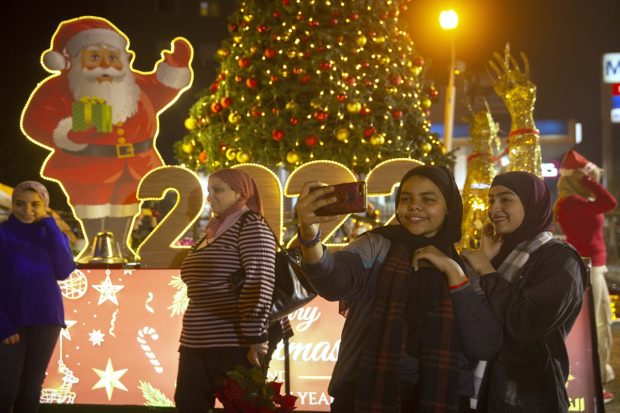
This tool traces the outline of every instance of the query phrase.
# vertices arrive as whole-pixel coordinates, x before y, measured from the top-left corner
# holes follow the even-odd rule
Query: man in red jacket
[[[614,379],[615,375],[609,362],[612,345],[612,338],[611,327],[612,318],[608,287],[604,275],[607,271],[606,262],[606,249],[603,234],[604,218],[603,214],[614,209],[617,204],[615,199],[599,182],[602,170],[577,152],[571,149],[565,156],[559,171],[561,176],[558,182],[558,198],[555,209],[556,218],[568,242],[572,244],[579,252],[582,257],[591,257],[592,265],[590,274],[597,333],[600,370],[602,383],[604,384]],[[612,392],[604,391],[603,396],[605,403],[611,402],[613,398]]]
[[[86,239],[89,243],[96,233],[102,231],[113,232],[126,257],[134,258],[128,242],[132,217],[140,211],[136,197],[137,184],[147,172],[164,164],[155,146],[155,138],[158,132],[158,115],[175,101],[181,93],[190,86],[193,75],[191,64],[193,52],[189,42],[182,38],[173,39],[171,51],[162,52],[163,59],[156,63],[153,71],[148,73],[136,71],[132,67],[134,56],[126,36],[108,20],[95,17],[84,17],[61,22],[52,39],[52,45],[43,55],[43,66],[54,74],[43,81],[32,93],[22,115],[22,129],[30,139],[52,151],[46,160],[42,170],[44,176],[62,184],[77,217],[82,221]]]

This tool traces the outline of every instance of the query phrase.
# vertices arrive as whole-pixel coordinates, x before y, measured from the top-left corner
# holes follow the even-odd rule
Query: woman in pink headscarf
[[[236,169],[224,169],[209,175],[207,199],[215,216],[208,223],[205,236],[195,244],[181,266],[181,277],[187,286],[189,305],[184,316],[180,342],[180,353],[175,400],[178,411],[182,413],[195,412],[204,412],[214,407],[215,393],[221,385],[226,372],[237,365],[265,368],[268,339],[267,323],[275,277],[275,240],[272,232],[262,216],[262,202],[256,183],[248,174]],[[230,275],[240,270],[244,270],[245,278],[239,293],[232,289]]]

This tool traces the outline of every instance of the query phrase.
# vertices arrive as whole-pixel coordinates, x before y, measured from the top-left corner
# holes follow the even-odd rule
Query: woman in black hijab
[[[473,393],[473,377],[471,370],[477,359],[487,359],[496,352],[501,339],[501,328],[494,318],[483,296],[476,294],[464,275],[460,260],[453,246],[461,237],[462,202],[452,174],[444,167],[422,166],[410,170],[403,178],[396,194],[396,210],[398,225],[385,226],[364,234],[335,254],[330,253],[320,244],[318,224],[336,218],[318,216],[313,212],[320,207],[334,202],[336,198],[318,199],[334,190],[327,186],[310,192],[311,188],[322,186],[319,182],[307,183],[302,190],[296,208],[299,219],[299,240],[308,277],[319,294],[329,300],[345,300],[350,305],[342,335],[339,354],[328,391],[334,398],[331,412],[469,412],[469,398]]]
[[[585,269],[578,253],[569,245],[552,237],[553,216],[549,190],[541,179],[530,173],[518,171],[498,175],[494,178],[489,193],[489,216],[494,226],[485,231],[479,251],[463,250],[462,255],[480,278],[480,284],[495,314],[503,325],[504,340],[499,353],[488,363],[482,382],[477,412],[506,412],[551,413],[568,411],[568,398],[564,387],[568,376],[569,362],[564,341],[580,310],[586,279]]]

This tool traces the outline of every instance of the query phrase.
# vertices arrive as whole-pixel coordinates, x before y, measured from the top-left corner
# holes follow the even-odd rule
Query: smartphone
[[[362,181],[358,182],[352,182],[334,185],[334,191],[321,197],[318,199],[336,197],[337,201],[334,203],[320,208],[315,211],[316,215],[323,216],[329,216],[347,214],[357,212],[365,212],[367,205],[366,183]],[[314,190],[320,188],[319,187],[311,189]]]

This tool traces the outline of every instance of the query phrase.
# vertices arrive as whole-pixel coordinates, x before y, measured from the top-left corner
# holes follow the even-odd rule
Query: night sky
[[[583,124],[584,141],[577,149],[596,163],[600,163],[602,152],[600,137],[601,129],[601,57],[603,53],[620,51],[620,0],[466,0],[447,2],[436,0],[412,0],[406,15],[409,30],[418,50],[431,65],[428,77],[441,87],[447,80],[449,49],[448,39],[438,26],[437,17],[440,9],[451,7],[456,8],[461,19],[455,41],[457,58],[466,64],[465,76],[483,72],[494,51],[502,52],[506,42],[510,42],[513,53],[525,52],[530,60],[532,81],[538,86],[538,96],[535,112],[535,119],[575,119]],[[227,36],[225,17],[233,11],[232,0],[220,0],[223,19],[209,21],[198,16],[198,0],[176,0],[178,15],[164,16],[156,14],[157,0],[68,0],[56,1],[33,0],[24,2],[11,2],[12,11],[6,7],[0,15],[0,29],[3,35],[2,55],[5,59],[1,70],[3,82],[0,139],[0,182],[12,186],[25,179],[35,179],[47,152],[28,141],[19,130],[20,113],[35,85],[48,75],[39,64],[40,54],[48,48],[51,36],[61,20],[87,14],[98,15],[109,19],[128,35],[136,55],[134,68],[149,71],[164,46],[177,35],[186,36],[196,49],[194,86],[171,108],[160,117],[161,125],[158,146],[167,163],[174,163],[171,146],[184,135],[183,121],[197,95],[215,79],[215,63],[210,59],[222,39]],[[65,198],[55,184],[49,184],[53,204],[62,204]],[[442,119],[442,107],[434,107],[433,119]]]

